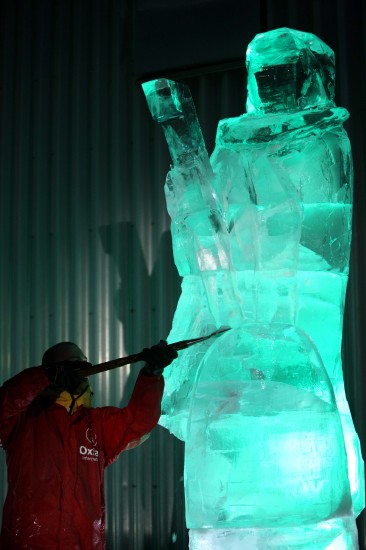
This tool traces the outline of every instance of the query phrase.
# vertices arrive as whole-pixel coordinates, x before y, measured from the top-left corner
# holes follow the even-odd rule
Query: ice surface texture
[[[287,29],[279,29],[255,36],[247,51],[248,87],[247,114],[219,122],[214,153],[209,159],[189,90],[185,85],[162,79],[142,85],[152,114],[164,130],[173,161],[165,186],[168,210],[171,217],[175,263],[184,281],[169,341],[204,335],[224,324],[233,328],[217,339],[186,349],[166,371],[166,387],[161,424],[186,442],[185,476],[187,525],[191,528],[191,548],[294,548],[357,548],[354,518],[364,507],[363,460],[345,395],[341,359],[342,323],[350,253],[352,202],[352,164],[349,140],[342,126],[349,113],[334,104],[334,53],[313,34]],[[242,542],[228,542],[233,528]],[[228,536],[224,543],[221,528]]]

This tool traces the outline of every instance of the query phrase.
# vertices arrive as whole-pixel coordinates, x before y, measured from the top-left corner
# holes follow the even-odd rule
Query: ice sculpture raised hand
[[[349,142],[342,125],[349,115],[345,109],[334,106],[334,53],[314,35],[285,28],[255,36],[247,51],[248,85],[247,115],[219,122],[215,150],[209,160],[189,90],[184,85],[162,79],[142,85],[153,117],[162,125],[174,163],[165,186],[168,210],[171,216],[175,263],[183,279],[182,290],[169,339],[176,340],[210,332],[214,327],[227,324],[233,328],[216,340],[185,350],[167,371],[161,424],[186,442],[185,461],[186,514],[191,549],[357,549],[357,534],[354,518],[364,507],[363,461],[345,395],[341,361],[341,343],[344,301],[348,275],[351,232],[352,166]]]

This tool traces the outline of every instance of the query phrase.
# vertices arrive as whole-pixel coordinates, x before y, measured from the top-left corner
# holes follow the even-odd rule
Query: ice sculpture
[[[174,164],[165,185],[168,210],[171,217],[175,263],[184,282],[169,338],[173,341],[206,333],[223,324],[233,328],[215,341],[207,341],[184,351],[167,371],[161,424],[186,442],[185,461],[186,514],[191,549],[349,549],[358,547],[355,518],[364,507],[363,460],[344,391],[341,358],[341,342],[344,303],[348,274],[351,232],[352,168],[350,145],[342,125],[349,113],[334,104],[334,54],[330,48],[314,35],[284,28],[257,35],[247,49],[248,89],[247,114],[219,122],[215,150],[209,159],[188,87],[162,78],[142,85],[152,114],[163,128]]]

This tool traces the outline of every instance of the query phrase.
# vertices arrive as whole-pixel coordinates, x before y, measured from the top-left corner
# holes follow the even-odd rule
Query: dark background
[[[143,81],[162,76],[186,82],[191,88],[209,152],[213,150],[217,120],[245,112],[246,78],[244,60],[246,47],[257,33],[285,26],[315,33],[336,52],[336,102],[352,114],[346,125],[352,144],[355,171],[353,245],[345,317],[343,354],[346,390],[365,456],[366,432],[364,392],[366,340],[363,335],[365,323],[365,182],[365,2],[360,0],[118,0],[4,0],[0,8],[0,254],[0,351],[2,380],[26,366],[37,364],[44,348],[61,339],[77,339],[94,363],[138,350],[168,334],[181,284],[173,263],[163,187],[170,161],[162,135],[150,118],[140,86]],[[184,525],[183,446],[160,427],[142,448],[120,458],[107,477],[108,542],[109,549],[188,548],[187,535]],[[126,398],[134,379],[134,374],[102,376],[95,384],[101,402],[116,402]],[[363,515],[359,521],[360,549],[366,550],[365,524]]]

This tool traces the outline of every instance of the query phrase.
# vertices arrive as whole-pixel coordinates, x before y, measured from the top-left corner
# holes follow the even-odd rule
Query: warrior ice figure
[[[260,550],[314,548],[321,550],[358,548],[355,518],[364,507],[363,462],[344,391],[340,350],[345,292],[347,286],[351,231],[352,166],[349,142],[342,125],[349,113],[334,104],[334,53],[314,35],[289,29],[280,29],[255,36],[247,51],[248,85],[247,115],[219,122],[214,154],[209,160],[190,94],[186,86],[165,80],[152,81],[143,85],[152,115],[162,125],[174,163],[165,185],[168,209],[171,216],[175,262],[183,281],[170,339],[176,340],[207,332],[224,324],[233,328],[216,340],[183,351],[167,372],[161,424],[186,442],[185,461],[186,514],[191,549]]]

